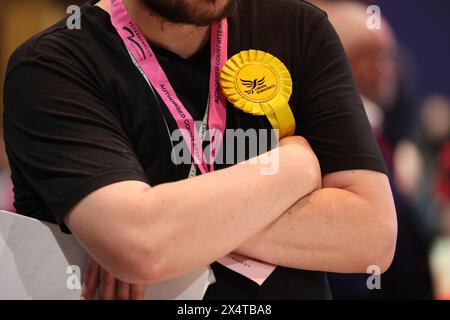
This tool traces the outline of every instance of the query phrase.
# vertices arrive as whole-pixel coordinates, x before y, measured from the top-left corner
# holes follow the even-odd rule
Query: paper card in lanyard
[[[180,130],[191,154],[194,164],[198,166],[199,170],[204,174],[214,170],[214,160],[221,146],[226,125],[226,99],[221,89],[220,80],[221,71],[227,60],[228,36],[228,28],[226,19],[211,24],[211,58],[210,91],[208,123],[211,139],[211,152],[208,166],[202,147],[202,140],[197,132],[193,118],[177,96],[166,75],[150,46],[136,24],[132,21],[122,0],[110,0],[110,7],[111,21],[131,55],[134,63],[152,88],[157,92],[169,110]],[[274,271],[275,266],[263,263],[244,257],[239,257],[233,253],[217,261],[223,265],[247,277],[261,285],[270,275]]]

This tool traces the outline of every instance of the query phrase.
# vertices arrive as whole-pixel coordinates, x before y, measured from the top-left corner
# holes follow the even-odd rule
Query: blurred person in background
[[[440,218],[438,215],[444,208],[443,204],[448,194],[447,186],[449,160],[446,150],[450,135],[450,102],[446,97],[438,95],[431,95],[425,100],[420,109],[420,119],[418,136],[416,140],[421,152],[423,159],[423,168],[424,172],[419,186],[412,196],[417,206],[427,213],[425,223],[436,231],[443,231],[439,222]]]
[[[0,126],[0,210],[4,210],[12,212],[14,211],[13,203],[13,199],[12,184],[10,177],[10,172],[9,170],[7,157],[5,152],[3,136],[3,130]]]
[[[366,285],[367,276],[341,275],[330,275],[334,298],[340,299],[433,299],[433,292],[430,269],[428,260],[432,237],[421,219],[423,215],[418,212],[410,196],[416,194],[422,177],[422,157],[416,145],[409,141],[400,142],[395,149],[394,144],[384,133],[385,116],[395,104],[399,89],[400,73],[397,59],[398,49],[395,36],[386,20],[382,19],[382,28],[370,30],[366,25],[370,15],[367,11],[367,6],[351,1],[340,1],[336,2],[320,1],[315,3],[327,12],[342,41],[350,62],[368,117],[391,173],[399,223],[398,245],[393,264],[390,270],[382,276],[382,290],[369,291]]]
[[[436,180],[437,182],[437,195],[438,201],[442,208],[442,215],[440,218],[441,223],[439,224],[441,227],[440,232],[450,238],[450,138],[445,143],[441,149],[439,156],[439,169]]]
[[[436,295],[438,299],[450,299],[450,221],[450,100],[444,96],[438,95],[432,95],[425,100],[421,109],[421,118],[418,142],[424,158],[424,167],[425,173],[420,185],[419,191],[416,198],[417,205],[426,210],[429,216],[436,217],[434,220],[436,226],[438,237],[434,245],[431,258],[436,288]],[[433,198],[431,204],[426,200]]]

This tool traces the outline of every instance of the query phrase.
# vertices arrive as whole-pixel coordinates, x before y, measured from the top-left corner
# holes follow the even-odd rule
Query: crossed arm
[[[232,251],[279,265],[302,269],[341,272],[365,272],[369,265],[378,265],[383,272],[388,268],[395,248],[396,228],[395,210],[387,177],[383,174],[367,171],[340,172],[321,177],[318,161],[306,141],[298,136],[283,141],[280,148],[264,156],[279,157],[280,166],[278,174],[271,176],[260,175],[262,165],[248,162],[189,180],[163,185],[153,188],[143,183],[130,181],[116,184],[98,190],[79,203],[65,219],[67,225],[94,259],[105,269],[123,282],[141,284],[147,284],[173,278],[209,264]]]
[[[388,179],[384,174],[368,171],[344,171],[323,176],[323,189],[317,190],[298,201],[277,220],[235,251],[238,253],[278,265],[299,269],[343,273],[366,273],[369,266],[374,265],[380,268],[381,272],[385,272],[391,264],[395,249],[397,230],[396,216]]]

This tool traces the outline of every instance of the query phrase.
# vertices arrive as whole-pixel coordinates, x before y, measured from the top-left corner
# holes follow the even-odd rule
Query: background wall
[[[382,13],[392,25],[400,42],[409,52],[416,65],[415,73],[417,84],[417,98],[421,100],[431,94],[444,94],[450,98],[450,0],[377,0],[377,4],[381,7]]]
[[[1,78],[0,101],[3,101],[3,79],[6,66],[9,57],[16,48],[27,39],[33,35],[39,30],[42,30],[49,26],[53,23],[64,17],[64,11],[63,2],[51,0],[1,0],[0,5],[0,72]],[[3,103],[0,105],[2,109]]]

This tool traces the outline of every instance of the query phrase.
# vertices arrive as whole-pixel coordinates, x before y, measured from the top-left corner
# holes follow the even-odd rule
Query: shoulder
[[[240,0],[239,12],[243,15],[247,15],[247,17],[255,16],[255,14],[261,14],[268,18],[272,17],[275,18],[285,18],[294,16],[306,18],[314,20],[319,20],[326,17],[326,13],[316,6],[306,1],[300,0]]]
[[[244,43],[253,41],[252,45],[258,45],[260,42],[265,49],[277,49],[271,47],[276,46],[287,47],[297,45],[302,47],[307,45],[311,36],[317,34],[318,26],[323,25],[327,18],[327,14],[322,10],[306,1],[298,0],[240,0],[239,7],[231,21],[233,35],[238,38]],[[295,39],[294,43],[291,42]]]
[[[6,80],[14,70],[20,66],[32,65],[36,65],[47,62],[59,62],[64,65],[71,66],[77,65],[77,63],[80,59],[80,53],[88,50],[82,50],[94,44],[91,34],[92,32],[92,26],[90,17],[86,13],[85,7],[83,9],[81,17],[82,27],[79,29],[71,29],[67,27],[67,17],[61,20],[45,30],[38,33],[26,41],[15,50],[9,59],[6,74]]]

